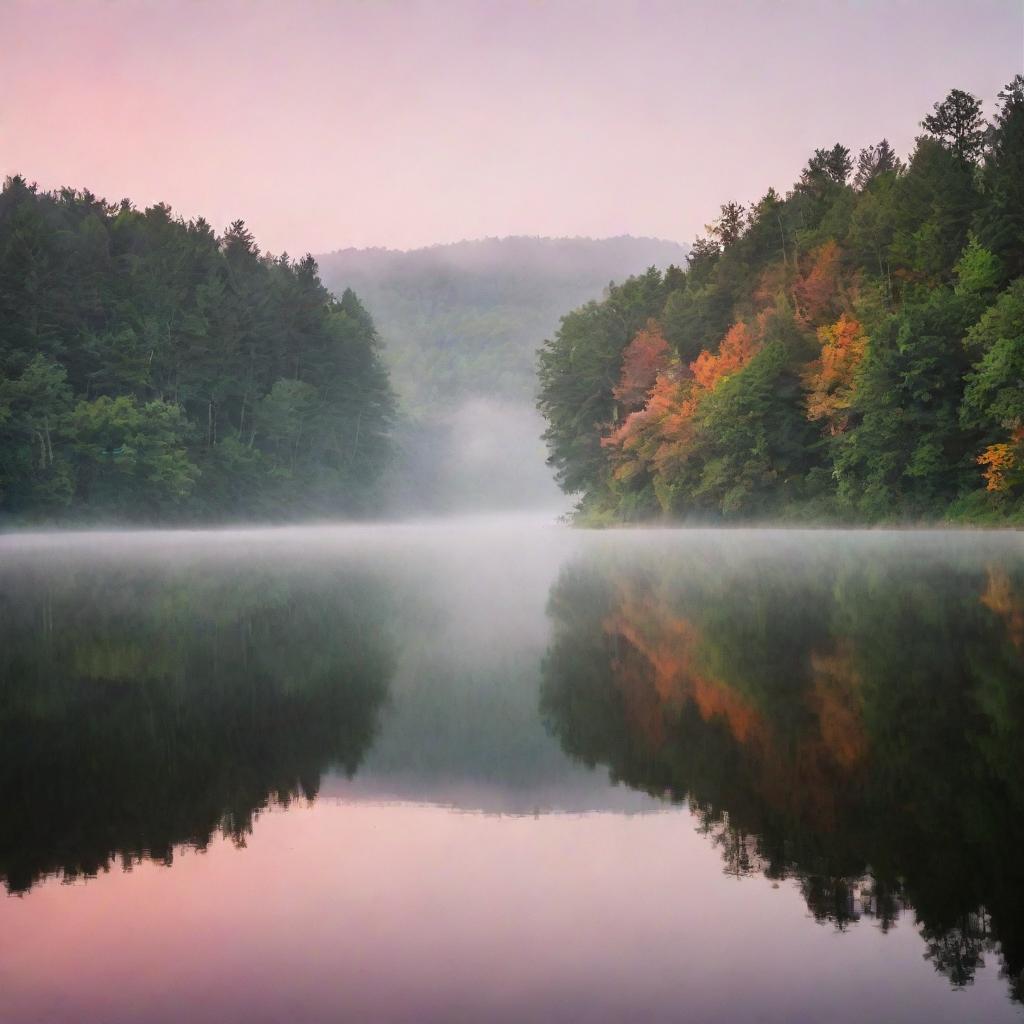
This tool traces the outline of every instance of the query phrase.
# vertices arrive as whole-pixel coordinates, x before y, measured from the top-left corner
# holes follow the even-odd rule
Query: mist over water
[[[695,1020],[902,1020],[1018,1020],[1024,950],[1019,790],[1024,746],[1024,546],[1018,534],[815,530],[569,530],[547,515],[507,514],[412,522],[230,530],[25,533],[0,537],[0,877],[11,896],[0,901],[0,954],[9,1019],[217,1020],[226,1006],[320,1021],[361,1007],[383,1021],[552,1018],[675,1020],[684,1003]],[[173,961],[176,995],[169,1002],[144,981]],[[61,974],[60,998],[44,979]]]
[[[489,511],[529,509],[543,511],[568,508],[569,500],[556,486],[551,470],[545,464],[546,451],[541,436],[545,426],[542,416],[532,407],[524,404],[479,396],[467,400],[451,417],[453,449],[451,458],[452,474],[447,485],[454,507]]]
[[[536,409],[525,401],[484,395],[471,396],[429,423],[409,423],[399,433],[399,451],[388,480],[386,510],[389,515],[398,517],[513,514],[561,515],[569,511],[573,502],[560,491],[546,462],[546,450],[542,438],[545,423]]]

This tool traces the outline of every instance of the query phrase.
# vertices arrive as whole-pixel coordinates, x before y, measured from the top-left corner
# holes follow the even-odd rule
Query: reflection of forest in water
[[[576,563],[563,571],[548,603],[555,633],[544,666],[542,713],[568,753],[590,765],[606,764],[613,779],[672,801],[687,800],[721,851],[728,873],[796,880],[814,917],[843,930],[862,917],[888,930],[904,911],[914,911],[929,959],[957,986],[969,983],[986,953],[998,951],[1013,996],[1024,997],[1024,560],[1004,543],[986,556],[984,540],[963,547],[957,539],[821,535],[805,549],[806,534],[766,545],[720,538],[677,548],[678,555],[609,557]]]
[[[232,554],[182,543],[175,554],[25,557],[0,565],[0,880],[15,894],[52,875],[74,878],[147,857],[168,862],[180,845],[204,848],[219,834],[243,844],[260,810],[321,792],[328,772],[359,773],[363,794],[491,808],[623,809],[686,799],[733,873],[795,879],[816,919],[844,928],[865,917],[886,929],[915,914],[930,960],[957,985],[968,983],[987,954],[1004,966],[1012,993],[1024,995],[1024,793],[1024,554],[1011,536],[674,532],[533,535],[525,530],[422,538],[416,532],[369,531],[320,545],[301,535],[259,558],[237,541]],[[605,765],[635,796],[608,787],[582,765]],[[542,606],[559,564],[572,551],[569,563]]]
[[[33,564],[5,571],[0,592],[0,875],[10,892],[23,892],[49,873],[71,878],[148,857],[170,863],[176,845],[203,847],[222,833],[243,844],[260,809],[317,793],[324,770],[334,767],[352,775],[373,740],[392,667],[384,593],[365,572],[231,563],[210,567],[194,560],[179,566],[128,563]]]

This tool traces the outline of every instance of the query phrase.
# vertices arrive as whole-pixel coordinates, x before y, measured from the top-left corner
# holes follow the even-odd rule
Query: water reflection
[[[970,983],[985,955],[997,951],[1013,997],[1024,997],[1024,672],[1024,564],[1018,546],[952,543],[942,537],[802,535],[759,543],[723,535],[683,545],[607,547],[602,556],[577,560],[563,571],[548,600],[554,635],[543,665],[542,714],[569,754],[589,765],[606,765],[614,780],[692,807],[731,874],[796,880],[814,918],[843,930],[865,917],[888,930],[906,907],[914,909],[929,960],[957,987]]]
[[[387,595],[373,577],[348,565],[320,571],[313,563],[265,563],[251,556],[208,563],[208,553],[154,560],[36,557],[5,566],[0,589],[0,876],[11,893],[23,892],[48,873],[73,878],[149,858],[170,864],[176,845],[203,848],[220,833],[243,845],[256,815],[267,806],[315,796],[326,768],[353,774],[372,742],[393,666]]]
[[[0,899],[0,1018],[15,1020],[219,1020],[232,1014],[260,1019],[503,1020],[674,1020],[717,1021],[1011,1019],[1024,983],[1024,814],[1024,545],[1012,535],[631,531],[596,534],[505,523],[2,539],[0,543],[0,882],[20,899]]]

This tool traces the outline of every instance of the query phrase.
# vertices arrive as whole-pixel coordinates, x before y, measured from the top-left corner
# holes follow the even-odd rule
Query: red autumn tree
[[[794,294],[800,318],[808,324],[819,323],[834,316],[839,310],[840,290],[841,252],[835,241],[830,240],[812,251],[806,273],[799,278],[794,286]]]
[[[627,480],[645,468],[659,468],[659,456],[665,445],[677,441],[682,419],[688,420],[692,415],[692,406],[685,401],[684,394],[692,388],[692,382],[680,380],[678,372],[668,369],[658,376],[644,407],[629,414],[618,427],[602,439],[602,445],[610,450],[615,467],[614,474],[617,480]]]
[[[609,449],[616,480],[629,480],[644,469],[659,474],[674,473],[690,457],[697,434],[695,415],[703,396],[712,391],[720,380],[742,369],[759,350],[760,344],[756,331],[740,320],[730,328],[714,354],[706,350],[689,366],[693,377],[685,378],[678,367],[667,361],[665,367],[658,373],[642,408],[634,410],[602,440],[602,445]]]
[[[614,397],[629,411],[638,410],[644,406],[659,374],[668,367],[671,356],[671,348],[663,336],[660,325],[651,318],[644,329],[639,331],[624,351],[620,380],[613,390]]]

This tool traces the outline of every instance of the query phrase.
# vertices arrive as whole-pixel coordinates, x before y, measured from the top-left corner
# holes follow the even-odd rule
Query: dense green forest
[[[560,505],[563,501],[544,464],[543,421],[536,409],[536,341],[554,331],[564,310],[601,297],[611,281],[620,280],[653,265],[664,268],[685,258],[686,249],[675,242],[628,236],[604,239],[514,237],[473,240],[412,250],[344,249],[317,257],[324,283],[333,291],[352,286],[372,310],[384,344],[383,356],[400,399],[401,414],[395,429],[396,457],[388,482],[388,497],[393,509],[437,512]]]
[[[353,513],[371,507],[378,479],[388,459],[394,402],[372,320],[351,290],[336,301],[321,283],[315,261],[263,254],[240,220],[218,238],[205,220],[183,221],[162,204],[140,212],[127,201],[112,205],[85,191],[43,192],[13,176],[0,192],[0,514],[13,519],[203,520]]]
[[[582,495],[578,518],[593,523],[650,519],[828,519],[841,521],[1020,520],[1024,515],[1024,78],[1019,75],[999,94],[995,117],[986,123],[979,99],[956,89],[934,107],[906,163],[883,140],[853,156],[842,144],[815,151],[794,187],[784,197],[772,189],[749,208],[729,202],[690,250],[686,269],[652,270],[612,288],[604,300],[570,312],[539,354],[540,408],[548,423],[549,461],[565,491]]]

